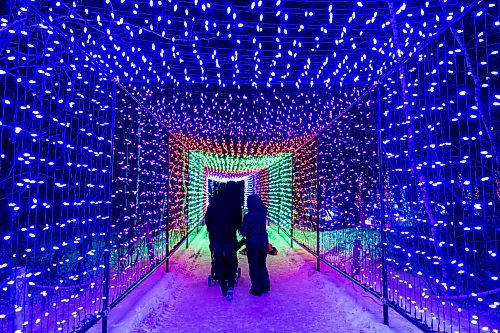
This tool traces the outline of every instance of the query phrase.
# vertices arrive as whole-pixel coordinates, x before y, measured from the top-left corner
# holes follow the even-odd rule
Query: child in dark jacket
[[[263,293],[270,291],[270,282],[266,264],[266,258],[268,251],[268,235],[266,229],[266,222],[267,210],[265,206],[258,195],[249,195],[247,202],[248,211],[243,220],[243,224],[241,228],[241,234],[246,237],[247,256],[248,260],[250,277],[252,285],[250,291],[251,295],[259,296]]]

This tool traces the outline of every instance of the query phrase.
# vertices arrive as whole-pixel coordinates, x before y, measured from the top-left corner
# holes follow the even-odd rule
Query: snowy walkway
[[[218,286],[207,287],[207,279],[210,269],[210,258],[206,232],[202,231],[191,243],[189,249],[182,249],[171,261],[171,273],[166,273],[160,268],[110,312],[109,325],[109,332],[233,332],[237,333],[254,332],[352,332],[360,333],[377,332],[421,332],[397,314],[390,310],[390,328],[382,324],[382,309],[380,302],[325,265],[320,273],[315,271],[315,259],[302,249],[289,247],[288,239],[282,237],[274,232],[270,232],[270,242],[277,247],[280,253],[276,256],[268,256],[268,267],[271,279],[271,292],[258,298],[247,293],[250,287],[246,257],[238,254],[242,275],[235,292],[234,299],[230,302],[223,298]],[[90,331],[100,331],[100,323]]]

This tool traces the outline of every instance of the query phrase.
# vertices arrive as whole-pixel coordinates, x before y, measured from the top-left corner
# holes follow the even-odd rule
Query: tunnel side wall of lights
[[[471,11],[465,18],[439,36],[398,72],[381,82],[383,176],[388,248],[388,280],[391,291],[389,299],[436,330],[456,330],[459,321],[464,331],[499,331],[500,327],[498,315],[500,278],[499,243],[500,178],[498,161],[499,81],[498,7],[491,7],[492,2],[486,2]],[[402,83],[407,92],[401,91]]]
[[[169,201],[168,206],[169,218],[169,245],[172,248],[187,235],[189,226],[188,213],[189,158],[189,151],[179,140],[169,136],[169,169],[170,173],[169,182]]]
[[[255,183],[254,188],[257,189],[257,193],[261,198],[266,207],[269,207],[269,171],[268,169],[264,169],[260,171],[259,170],[258,176]]]
[[[487,2],[475,8],[450,29],[446,30],[390,76],[384,78],[368,97],[361,100],[330,128],[318,137],[318,195],[321,238],[319,252],[324,259],[379,295],[383,293],[383,270],[387,269],[388,302],[434,331],[477,331],[498,332],[499,282],[498,236],[499,212],[498,136],[492,130],[497,128],[499,111],[498,80],[498,44],[485,36],[489,33],[498,36],[498,22],[494,18],[498,8]],[[315,235],[294,231],[294,238],[314,251],[319,250],[309,242]],[[381,127],[377,129],[377,106],[380,102]],[[377,152],[379,130],[381,135],[381,156]],[[382,251],[386,252],[386,268],[384,268]],[[384,214],[380,211],[382,198],[384,206]]]
[[[267,196],[269,211],[269,219],[275,223],[280,224],[281,227],[285,228],[293,222],[294,207],[292,199],[293,183],[293,176],[292,172],[293,168],[293,157],[291,154],[287,154],[284,158],[280,160],[278,164],[273,164],[269,169],[268,167],[267,177],[269,177],[269,185],[267,189]]]
[[[317,139],[311,141],[295,152],[293,157],[294,161],[293,166],[293,202],[294,214],[293,223],[290,230],[291,234],[302,244],[310,248],[316,247],[316,231],[318,227],[317,202],[317,188],[318,180],[317,157],[318,153],[317,148]]]
[[[0,280],[0,332],[13,332],[21,329],[26,332],[69,331],[77,329],[90,317],[94,317],[103,310],[104,259],[107,251],[106,240],[111,223],[112,207],[112,82],[71,43],[57,34],[33,13],[21,11],[3,20],[0,30]]]
[[[377,128],[375,104],[375,93],[362,100],[348,113],[339,118],[333,127],[318,137],[318,192],[320,227],[321,232],[319,252],[323,258],[377,293],[382,293],[382,253],[380,231],[378,184]]]
[[[109,298],[110,304],[115,301],[166,257],[168,243],[167,226],[169,222],[169,148],[168,133],[166,129],[144,110],[123,90],[118,89],[115,97],[116,107],[114,122],[113,205],[112,223],[110,233],[111,256],[110,261],[110,291]],[[179,240],[177,236],[179,227],[173,219],[171,230],[170,244],[175,245]]]

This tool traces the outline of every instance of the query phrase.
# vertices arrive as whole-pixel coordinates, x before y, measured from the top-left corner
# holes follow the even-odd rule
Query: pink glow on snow
[[[390,311],[390,327],[382,324],[382,307],[380,302],[328,267],[322,266],[322,272],[315,271],[315,259],[300,248],[290,248],[288,239],[274,231],[270,231],[270,242],[278,248],[279,254],[275,256],[268,256],[268,267],[271,279],[271,292],[260,297],[253,296],[248,293],[250,286],[246,257],[238,253],[242,276],[235,290],[234,299],[230,302],[223,298],[218,286],[207,287],[207,278],[210,271],[210,258],[206,232],[202,231],[190,243],[190,248],[181,250],[170,262],[170,273],[165,273],[163,268],[159,269],[120,304],[110,312],[108,331],[113,333],[170,332],[352,332],[360,333],[420,332],[418,329],[394,312]],[[100,323],[90,331],[96,332],[100,331]]]

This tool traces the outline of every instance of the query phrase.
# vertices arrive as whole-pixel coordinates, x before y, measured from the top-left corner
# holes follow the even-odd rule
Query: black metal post
[[[104,258],[103,295],[102,299],[103,303],[102,308],[103,317],[102,324],[102,332],[106,333],[108,320],[107,319],[109,303],[109,296],[110,264],[111,238],[111,225],[113,222],[113,188],[114,166],[114,144],[116,105],[117,83],[113,81],[112,92],[111,119],[111,131],[110,136],[111,136],[110,159],[110,198],[111,206],[110,204],[111,213],[106,225],[105,239]]]
[[[293,177],[295,176],[294,173],[292,173],[292,214],[291,219],[290,230],[291,248],[293,248],[293,241],[294,237],[293,233],[294,227],[294,221],[295,217],[294,210],[295,208],[293,202]],[[293,156],[292,158],[292,169],[293,167]],[[293,171],[293,169],[291,170]]]
[[[317,263],[316,269],[319,273],[320,269],[320,231],[319,222],[319,218],[318,216],[317,232],[317,236],[316,243],[317,249],[316,251]]]
[[[171,172],[170,167],[170,132],[167,135],[167,173],[168,177],[167,182],[167,186],[166,201],[167,199],[166,208],[166,226],[165,230],[166,234],[166,255],[165,268],[165,272],[169,273],[169,258],[170,252],[169,239],[170,217],[170,204],[171,200],[170,185]]]
[[[279,219],[275,220],[272,222],[277,224],[277,233],[280,234],[281,224],[281,220]],[[280,158],[279,165],[279,173],[278,178],[281,179],[281,160]],[[262,183],[259,177],[259,184],[261,187]],[[282,190],[280,187],[280,200],[282,195],[281,190]],[[268,190],[268,199],[269,197],[269,188]],[[269,173],[269,167],[268,169],[268,175]],[[278,216],[281,216],[279,213]],[[270,218],[269,221],[270,223]]]
[[[383,157],[381,117],[381,104],[380,83],[378,83],[376,88],[377,110],[377,122],[378,144],[378,153],[379,171],[378,180],[380,203],[380,215],[379,219],[380,223],[381,243],[382,255],[382,291],[383,313],[383,318],[385,326],[389,324],[388,313],[388,307],[387,303],[388,297],[387,265],[386,257],[387,245],[385,227],[385,212],[384,191],[383,168]]]
[[[186,224],[186,250],[189,246],[189,233],[190,235],[189,228],[189,191],[187,191],[186,194],[185,200],[187,206],[187,210],[185,205],[184,208],[184,219],[187,215]],[[187,154],[186,153],[184,150],[183,155]],[[184,160],[183,158],[183,166],[184,164],[185,158]],[[184,166],[183,168],[183,172],[185,172]],[[183,175],[184,179],[184,183],[185,182],[185,178]]]
[[[278,220],[274,222],[278,224],[278,235],[279,235],[281,227],[281,222],[282,221]],[[267,188],[267,197],[269,200],[269,185]],[[268,172],[268,178],[269,176],[269,170]],[[262,187],[262,182],[260,183],[261,185]]]
[[[319,273],[320,269],[320,223],[321,219],[320,214],[321,189],[319,179],[319,162],[318,164],[319,158],[319,141],[318,137],[316,141],[316,203],[317,221],[316,229],[317,227],[316,238],[316,252],[317,262],[316,269]]]
[[[169,256],[170,252],[169,247],[169,238],[167,237],[166,254],[167,258],[165,262],[165,272],[168,273],[169,271]],[[167,236],[168,234],[168,229],[167,231]]]

